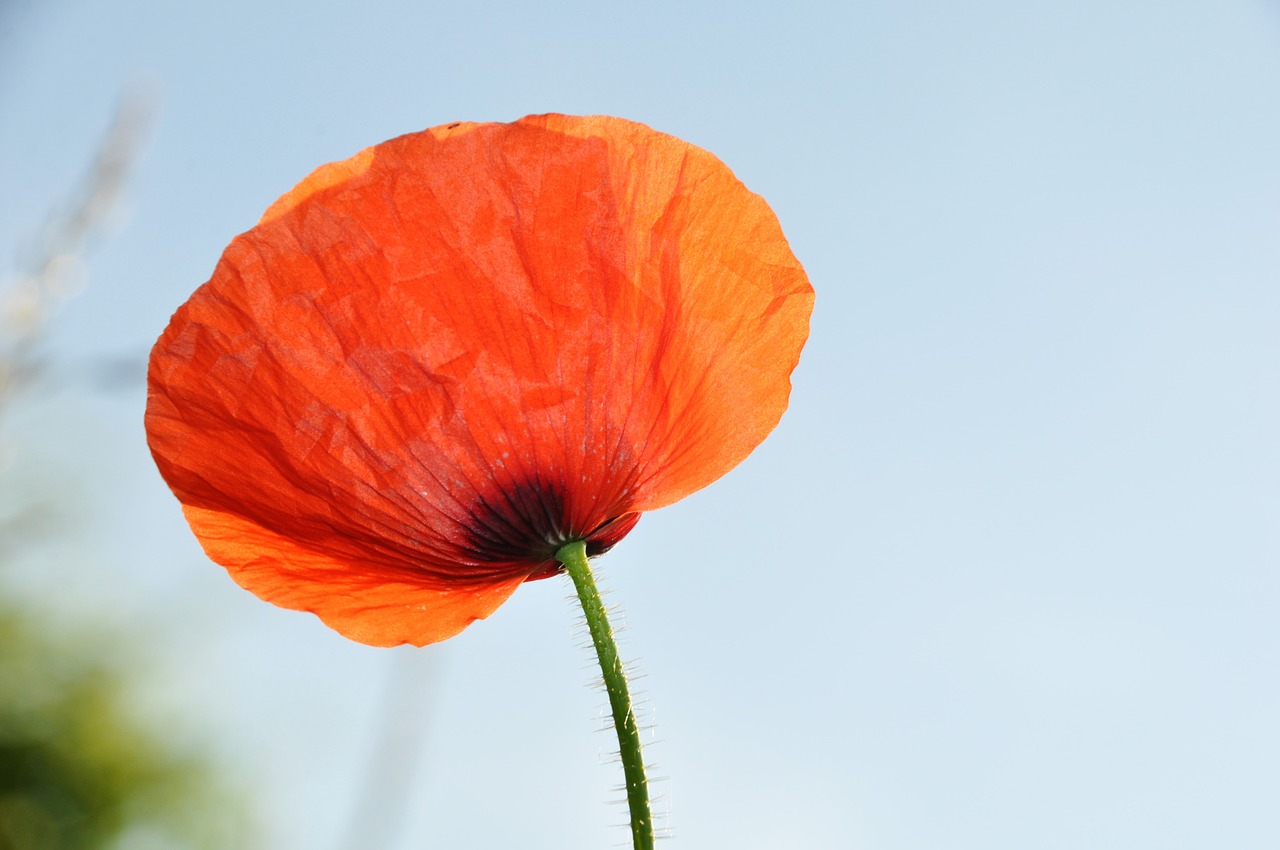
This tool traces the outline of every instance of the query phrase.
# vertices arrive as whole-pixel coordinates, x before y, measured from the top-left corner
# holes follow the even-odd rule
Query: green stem
[[[618,655],[617,645],[587,559],[585,542],[580,540],[566,544],[557,551],[556,558],[565,568],[575,585],[599,660],[608,695],[620,748],[630,814],[634,850],[653,850],[654,832],[639,732],[622,663]]]

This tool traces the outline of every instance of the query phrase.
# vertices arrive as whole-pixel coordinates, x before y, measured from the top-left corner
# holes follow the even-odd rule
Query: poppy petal
[[[519,123],[604,145],[608,186],[598,190],[611,196],[623,245],[617,252],[622,279],[605,280],[613,286],[591,326],[599,331],[591,341],[597,385],[611,388],[610,401],[626,409],[612,412],[624,422],[621,443],[630,447],[637,472],[629,487],[634,509],[644,511],[666,506],[718,479],[744,459],[776,426],[789,401],[791,375],[807,337],[815,292],[791,251],[773,212],[761,197],[749,191],[720,160],[705,150],[633,122],[602,116],[582,118],[549,115],[528,117]],[[589,384],[591,374],[572,378]]]
[[[480,584],[455,583],[433,588],[416,577],[368,567],[364,569],[309,551],[292,541],[234,515],[188,506],[183,512],[209,558],[225,566],[236,582],[262,599],[287,608],[313,612],[328,626],[352,639],[372,646],[423,645],[451,638],[476,620],[485,618],[498,608],[524,580],[523,575]]]

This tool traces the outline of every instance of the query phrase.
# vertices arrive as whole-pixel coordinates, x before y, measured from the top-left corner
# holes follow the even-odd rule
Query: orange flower
[[[773,429],[787,404],[791,375],[806,337],[814,293],[770,209],[710,153],[644,126],[614,118],[546,115],[507,124],[454,124],[394,139],[317,170],[270,208],[256,227],[232,241],[209,280],[178,310],[151,354],[146,424],[151,451],[208,555],[246,589],[279,606],[313,612],[341,634],[370,645],[427,644],[450,637],[496,609],[522,582],[558,573],[554,552],[566,541],[585,538],[591,555],[607,550],[633,528],[641,512],[668,505],[724,475]]]

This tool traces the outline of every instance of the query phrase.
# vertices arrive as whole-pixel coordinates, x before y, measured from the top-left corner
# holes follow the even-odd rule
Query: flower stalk
[[[634,850],[652,850],[654,843],[654,830],[639,731],[625,674],[611,626],[588,562],[585,541],[579,540],[564,545],[557,551],[556,558],[565,567],[575,586],[599,661],[609,700],[619,745],[630,815]]]

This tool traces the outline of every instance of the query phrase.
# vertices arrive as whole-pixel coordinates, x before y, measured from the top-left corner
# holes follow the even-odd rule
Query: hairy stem
[[[606,612],[589,565],[584,541],[574,541],[557,550],[556,558],[565,568],[574,583],[598,657],[611,708],[620,749],[631,821],[634,850],[652,850],[654,843],[654,831],[639,733],[626,678]]]

